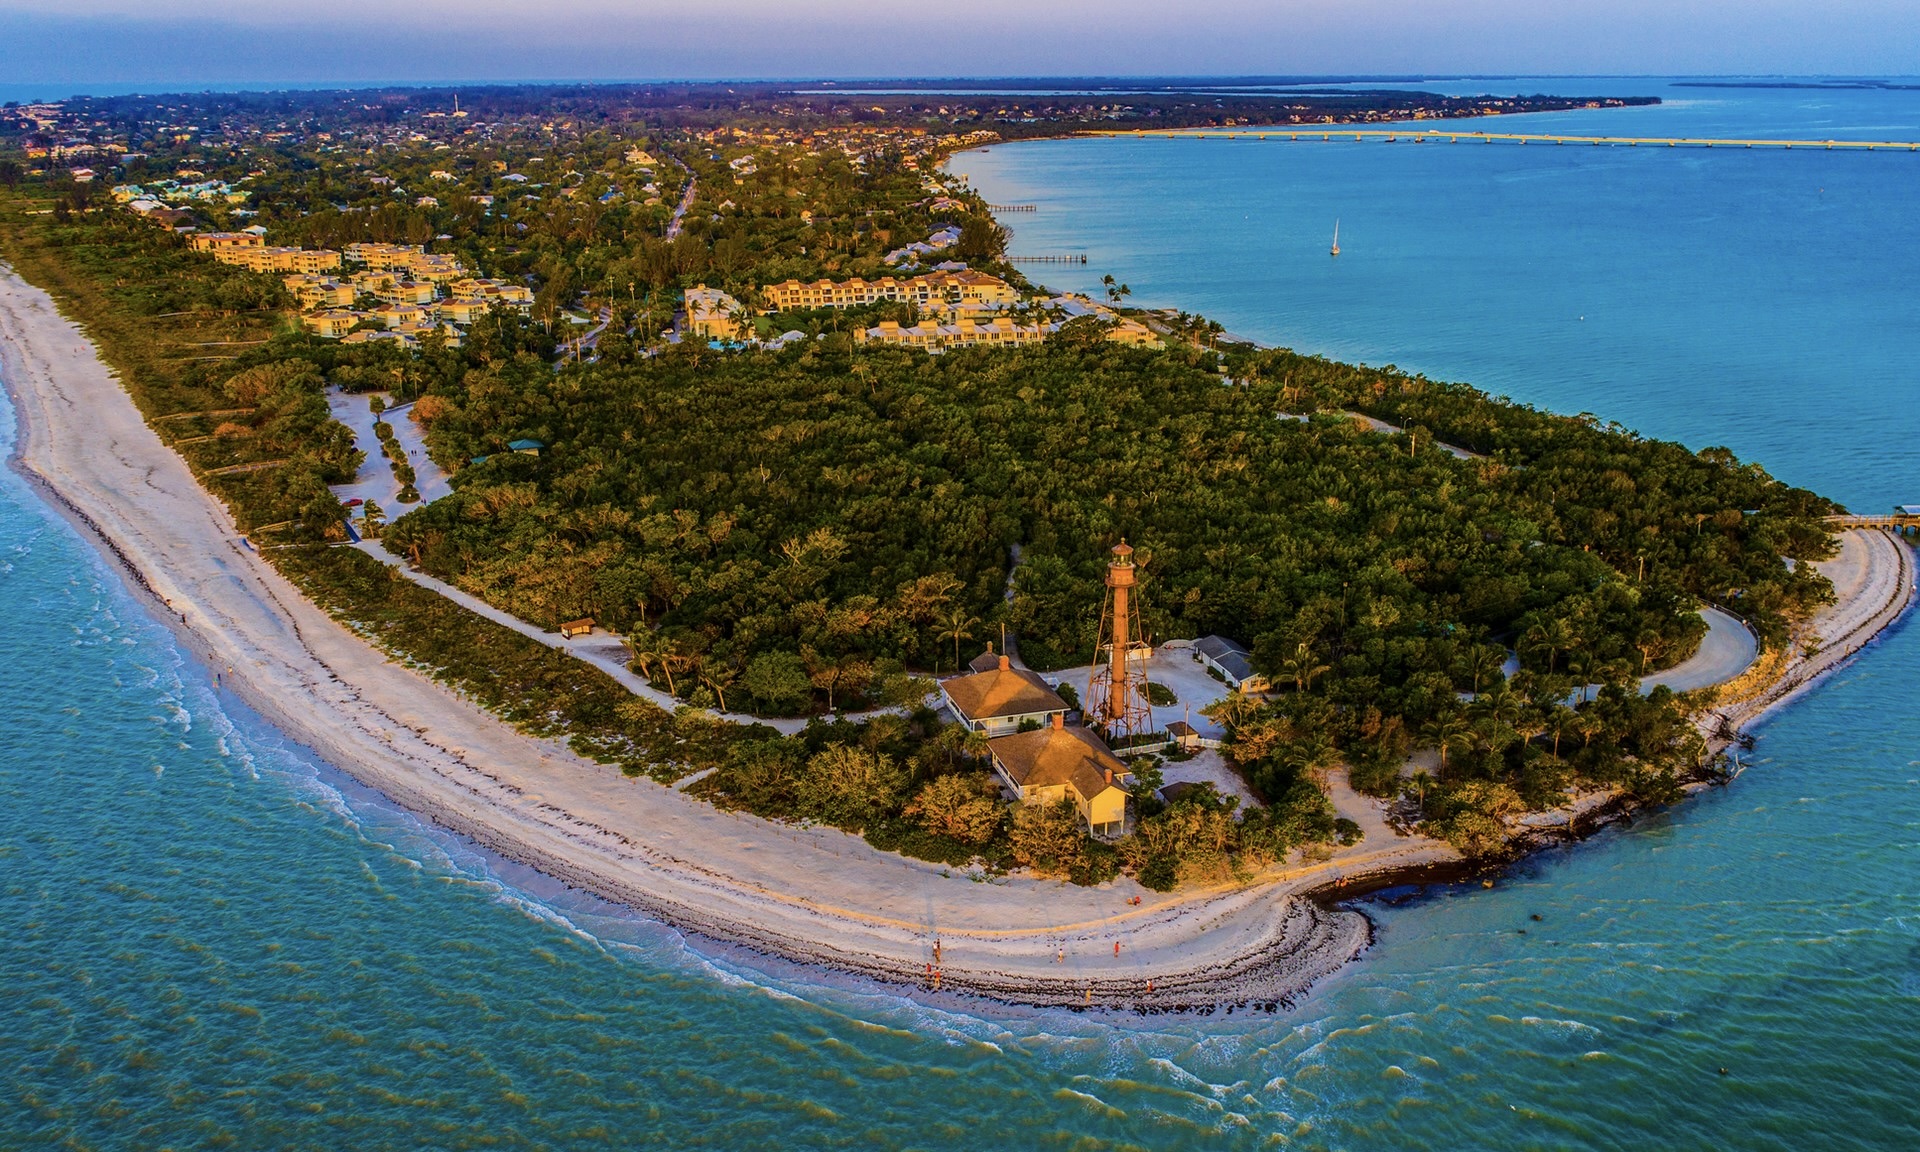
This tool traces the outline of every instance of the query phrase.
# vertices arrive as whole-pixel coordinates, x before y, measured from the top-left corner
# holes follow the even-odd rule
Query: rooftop
[[[1057,725],[989,740],[989,749],[1013,781],[1022,788],[1039,788],[1069,784],[1086,801],[1108,789],[1122,787],[1112,781],[1126,773],[1126,767],[1096,734],[1084,727]]]
[[[954,677],[942,683],[942,689],[965,718],[971,720],[1065,711],[1067,704],[1039,675],[1027,670],[1012,668],[1008,659],[1003,655],[992,670]]]

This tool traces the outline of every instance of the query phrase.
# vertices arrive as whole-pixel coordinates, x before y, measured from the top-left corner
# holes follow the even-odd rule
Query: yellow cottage
[[[989,740],[994,769],[1024,803],[1054,803],[1069,797],[1092,832],[1109,836],[1124,831],[1126,804],[1129,793],[1123,782],[1128,775],[1125,766],[1089,728],[1065,726],[1063,717],[1055,714],[1051,726]]]

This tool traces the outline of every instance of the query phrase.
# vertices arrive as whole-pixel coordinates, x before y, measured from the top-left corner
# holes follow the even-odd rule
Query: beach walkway
[[[540,628],[491,605],[481,599],[417,569],[387,550],[378,540],[363,540],[350,545],[400,573],[404,578],[443,597],[480,616],[549,647],[562,651],[603,671],[634,694],[670,713],[690,706],[657,689],[630,668],[627,647],[618,636],[598,628],[582,636],[569,638]],[[809,718],[760,718],[747,714],[716,712],[698,709],[719,720],[746,725],[763,725],[789,735],[805,730]]]

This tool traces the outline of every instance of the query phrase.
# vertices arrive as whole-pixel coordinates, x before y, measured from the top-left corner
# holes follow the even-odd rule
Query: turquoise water
[[[354,787],[220,693],[87,548],[9,473],[0,477],[0,911],[0,1147],[989,1148],[1913,1148],[1920,1140],[1910,1087],[1920,1070],[1920,709],[1913,703],[1920,644],[1901,631],[1766,726],[1751,769],[1732,788],[1530,864],[1501,885],[1373,906],[1381,939],[1371,954],[1280,1015],[1136,1019],[930,1009],[887,991],[696,944],[491,860]],[[1920,158],[1813,156],[1704,156],[1488,148],[1472,155],[1381,146],[1349,155],[1191,145],[1165,159],[1086,142],[998,149],[963,166],[1044,206],[1020,225],[1019,246],[1084,245],[1147,301],[1199,308],[1247,335],[1422,369],[1699,443],[1723,442],[1864,508],[1914,496],[1912,221]],[[1633,115],[1803,129],[1821,113],[1805,94],[1708,94],[1712,103]],[[1920,135],[1920,100],[1847,94],[1846,120]],[[1268,227],[1234,227],[1221,205],[1267,206]],[[1251,245],[1280,252],[1294,217],[1299,259],[1262,261]],[[1326,268],[1332,207],[1348,254]],[[1803,187],[1846,188],[1856,191],[1824,208]],[[1713,235],[1753,241],[1708,261]],[[1613,128],[1613,113],[1556,120]]]

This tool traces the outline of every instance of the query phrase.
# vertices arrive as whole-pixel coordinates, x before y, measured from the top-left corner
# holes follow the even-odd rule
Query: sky
[[[1904,75],[1920,69],[1920,0],[1044,0],[917,4],[900,0],[33,0],[0,0],[0,84],[86,91],[89,85],[192,86],[510,80],[719,79],[934,76],[1469,74],[1531,75]]]

